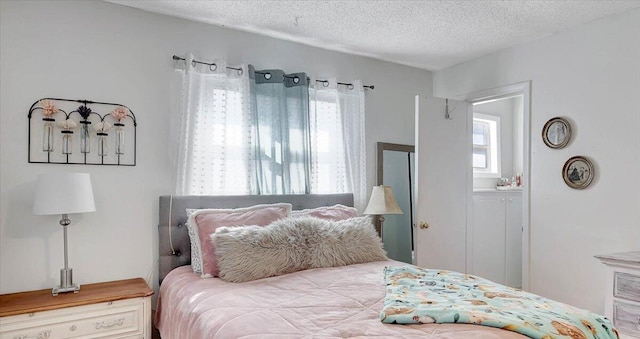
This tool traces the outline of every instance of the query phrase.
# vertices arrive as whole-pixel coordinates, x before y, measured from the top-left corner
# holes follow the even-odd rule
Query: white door
[[[448,100],[449,111],[455,108],[448,119],[445,116],[445,99],[429,98],[419,95],[415,98],[415,138],[416,171],[415,190],[415,251],[416,265],[428,268],[446,269],[465,272],[466,246],[466,228],[469,170],[471,165],[470,144],[468,125],[467,102]]]

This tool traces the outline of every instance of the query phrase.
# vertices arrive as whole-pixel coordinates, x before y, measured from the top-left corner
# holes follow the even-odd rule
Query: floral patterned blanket
[[[505,286],[471,275],[449,271],[425,269],[414,266],[387,267],[385,269],[386,294],[384,306],[380,316],[382,322],[400,324],[431,323],[469,323],[500,328],[516,332],[532,338],[614,339],[619,337],[617,332],[605,317],[533,294]]]

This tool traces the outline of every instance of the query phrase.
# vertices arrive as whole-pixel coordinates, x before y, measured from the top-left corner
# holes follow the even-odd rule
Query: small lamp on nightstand
[[[88,173],[49,173],[39,175],[37,180],[33,210],[33,214],[38,215],[53,215],[58,214],[63,215],[59,224],[63,227],[64,241],[64,268],[60,270],[60,285],[52,289],[52,293],[55,297],[58,293],[71,292],[78,293],[80,285],[73,284],[72,271],[68,266],[67,228],[71,222],[67,214],[91,212],[95,211],[95,206],[91,182]]]
[[[384,215],[389,214],[403,214],[403,213],[396,200],[390,186],[385,186],[382,185],[378,186],[374,186],[371,195],[369,202],[363,213],[365,215],[380,215],[380,234],[382,237],[382,226],[384,222]]]

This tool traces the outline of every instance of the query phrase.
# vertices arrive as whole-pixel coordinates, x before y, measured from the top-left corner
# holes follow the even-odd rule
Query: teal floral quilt
[[[619,336],[609,320],[602,316],[536,295],[502,285],[471,275],[449,271],[425,269],[414,266],[391,267],[387,266],[385,270],[386,294],[384,306],[380,316],[382,322],[398,324],[433,323],[462,323],[475,324],[499,328],[516,332],[532,338],[550,339],[554,338],[593,339],[615,339]]]

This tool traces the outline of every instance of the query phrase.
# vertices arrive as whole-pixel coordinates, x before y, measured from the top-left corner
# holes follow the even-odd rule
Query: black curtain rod
[[[210,63],[194,60],[191,61],[194,63],[206,65],[209,65],[209,67],[211,71],[215,71],[217,69],[217,65],[214,63]],[[242,74],[243,72],[242,68],[236,68],[228,66],[225,68],[238,71],[239,74]],[[186,59],[173,55],[172,59],[177,61],[179,60],[187,62],[186,61]]]
[[[351,83],[349,83],[337,82],[338,85],[342,85],[346,86],[350,89],[353,89],[354,87],[355,86]],[[324,87],[328,87],[329,83],[329,81],[327,80],[316,80],[316,82],[322,82]],[[363,85],[364,88],[373,90],[374,89],[374,85]]]
[[[217,65],[214,63],[209,63],[196,60],[191,61],[198,64],[208,65],[211,71],[215,71],[217,69]],[[354,85],[351,83],[338,82],[337,84],[346,86],[350,89],[354,89]],[[239,73],[237,74],[242,74],[243,70],[240,68],[236,68],[228,66],[225,68],[235,70]],[[329,80],[314,80],[317,82],[321,82],[326,88],[329,84]],[[178,61],[186,61],[186,59],[173,55],[172,59]],[[364,88],[372,90],[374,89],[374,85],[363,85]],[[256,72],[261,74],[261,72]]]

